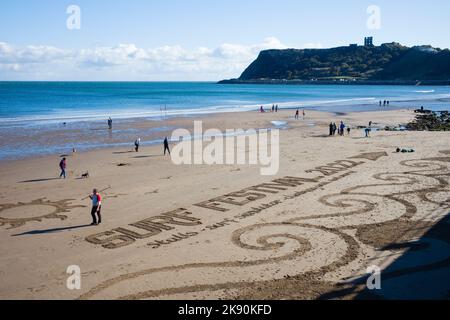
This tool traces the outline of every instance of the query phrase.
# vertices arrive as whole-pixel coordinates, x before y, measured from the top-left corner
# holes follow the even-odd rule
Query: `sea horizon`
[[[447,110],[449,106],[439,100],[450,98],[450,86],[434,86],[420,87],[416,86],[364,85],[303,85],[243,84],[225,85],[210,81],[0,81],[0,124],[9,120],[71,120],[76,119],[91,120],[111,114],[119,118],[150,117],[159,117],[164,110],[164,116],[207,113],[247,111],[276,104],[281,108],[310,108],[333,112],[338,105],[340,111],[367,111],[367,108],[379,107],[378,101],[388,100],[402,104],[402,108],[410,101],[422,101],[432,110]],[[362,110],[348,107],[354,104],[361,105],[361,102],[368,102]],[[98,110],[93,114],[89,109]]]

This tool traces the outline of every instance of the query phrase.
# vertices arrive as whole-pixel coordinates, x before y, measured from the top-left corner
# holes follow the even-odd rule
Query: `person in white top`
[[[138,152],[139,150],[139,148],[141,140],[139,137],[135,142],[135,151]]]
[[[96,225],[100,224],[102,220],[101,217],[101,212],[102,198],[100,194],[98,193],[97,189],[94,189],[92,194],[89,196],[92,201],[92,206],[91,213],[93,220],[92,224],[90,225]],[[97,219],[96,214],[98,217],[98,221],[97,223]]]

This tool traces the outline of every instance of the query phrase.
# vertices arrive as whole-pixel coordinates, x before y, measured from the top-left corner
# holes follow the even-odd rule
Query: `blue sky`
[[[260,50],[270,48],[303,47],[332,47],[362,41],[365,35],[374,35],[376,44],[395,41],[407,45],[428,44],[443,48],[450,48],[450,20],[450,1],[444,0],[415,1],[397,0],[342,0],[338,1],[324,0],[307,1],[299,0],[112,0],[1,0],[0,5],[0,80],[216,80],[229,77],[237,77],[245,66],[255,58]],[[66,10],[71,3],[81,8],[81,29],[69,31],[66,26],[67,15]],[[381,30],[369,30],[367,26],[369,15],[366,11],[370,5],[377,5],[381,11]]]

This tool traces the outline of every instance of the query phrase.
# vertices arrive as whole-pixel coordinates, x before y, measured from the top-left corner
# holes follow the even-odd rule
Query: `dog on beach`
[[[91,176],[89,176],[89,172],[87,170],[87,172],[81,175],[81,179],[87,179]]]

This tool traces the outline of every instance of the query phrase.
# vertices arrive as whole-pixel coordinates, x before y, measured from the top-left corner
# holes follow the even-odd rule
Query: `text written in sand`
[[[186,233],[175,229],[179,227],[197,227],[202,225],[201,219],[193,215],[192,211],[182,208],[136,222],[129,225],[89,236],[85,240],[91,243],[109,249],[114,249],[130,245],[139,240],[147,239],[176,231],[165,239],[158,239],[146,244],[154,249],[171,244],[196,236],[201,232],[215,230],[237,222],[241,220],[259,213],[281,203],[279,199],[253,208],[235,216],[204,227],[202,230],[192,230]],[[329,176],[333,176],[357,166],[364,164],[364,161],[340,160],[306,171],[308,173],[317,173],[321,174],[310,178],[288,176],[253,186],[202,202],[193,205],[199,208],[216,212],[225,213],[235,208],[239,208],[272,195],[305,185],[310,186],[305,190],[297,195],[301,195],[313,191],[327,184],[338,180],[333,178],[329,181],[324,180]],[[346,173],[338,178],[346,177]]]

